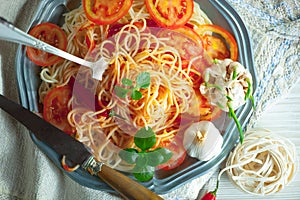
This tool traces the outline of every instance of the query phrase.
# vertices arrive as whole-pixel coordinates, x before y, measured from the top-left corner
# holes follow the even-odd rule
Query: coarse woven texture
[[[278,97],[286,95],[289,90],[297,80],[300,74],[300,2],[297,0],[228,0],[240,15],[248,28],[252,41],[256,68],[259,81],[257,90],[255,94],[256,104],[257,107],[248,126],[254,126],[263,113],[271,104],[275,103]],[[39,151],[30,138],[27,130],[4,112],[0,109],[0,133],[1,131],[0,160],[1,165],[0,174],[0,199],[119,199],[119,197],[105,192],[90,189],[82,186],[72,180],[55,167],[43,153]],[[15,71],[15,53],[17,49],[17,45],[11,43],[0,41],[0,93],[13,100],[18,101],[18,95]],[[0,0],[0,16],[4,17],[13,23],[22,30],[26,30],[40,1],[41,0],[16,0],[10,1],[4,0]],[[195,199],[200,187],[208,177],[198,178],[168,194],[162,196],[166,199]],[[225,187],[234,187],[229,184]]]
[[[252,41],[255,65],[257,71],[258,81],[258,87],[254,96],[256,100],[256,109],[250,121],[249,126],[253,126],[267,106],[274,104],[279,96],[286,95],[289,90],[299,77],[300,73],[300,1],[296,0],[228,0],[240,15],[247,27]]]

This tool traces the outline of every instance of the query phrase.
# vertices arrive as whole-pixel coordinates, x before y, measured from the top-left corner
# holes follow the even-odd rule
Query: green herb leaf
[[[131,94],[131,98],[134,100],[138,100],[142,98],[142,93],[139,91],[135,89],[133,89]]]
[[[125,78],[122,79],[122,84],[125,86],[132,86],[133,83],[132,80]]]
[[[155,167],[166,162],[170,160],[173,155],[173,153],[169,150],[165,148],[156,148],[156,149],[147,153],[148,161],[148,165]]]
[[[164,159],[164,157],[160,152],[156,151],[150,151],[152,152],[147,152],[146,157],[147,155],[148,165],[151,166],[155,167],[157,166],[162,163],[163,163]]]
[[[116,113],[112,110],[110,110],[109,115],[109,117],[113,117],[115,114]]]
[[[166,163],[168,161],[172,158],[173,154],[173,152],[166,148],[159,148],[155,150],[158,151],[163,155],[164,159],[160,164]]]
[[[156,141],[155,133],[153,131],[150,127],[144,127],[137,131],[137,132],[134,137],[134,141],[137,147],[138,147],[144,151],[151,148],[151,147],[155,145]]]
[[[145,166],[147,167],[139,168],[138,167],[133,169],[134,171],[134,173],[133,174],[136,179],[142,182],[144,182],[148,181],[152,179],[154,175],[154,168],[149,166]]]
[[[148,72],[144,72],[140,73],[137,77],[136,84],[136,88],[142,88],[144,89],[149,87],[150,85],[150,73]]]
[[[130,90],[128,89],[123,88],[117,85],[114,87],[114,91],[117,96],[121,98],[125,98],[128,92],[130,92]]]
[[[139,155],[138,156],[138,151],[136,149],[132,148],[128,148],[123,150],[122,149],[119,153],[119,156],[122,157],[120,158],[130,164],[135,164],[137,159],[138,159]]]

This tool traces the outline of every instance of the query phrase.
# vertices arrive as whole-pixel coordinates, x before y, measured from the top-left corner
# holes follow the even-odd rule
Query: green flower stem
[[[219,186],[219,178],[217,181],[215,190],[210,193],[213,194],[215,197]]]
[[[240,143],[242,144],[244,139],[244,135],[241,124],[240,123],[233,109],[232,108],[231,104],[228,102],[227,105],[228,106],[230,115],[234,120],[237,126],[239,133],[240,139]]]
[[[237,77],[237,71],[236,70],[238,66],[235,66],[233,72],[232,80],[235,80]]]
[[[245,100],[249,98],[251,101],[251,103],[254,110],[255,108],[255,104],[254,99],[251,93],[252,89],[252,85],[249,79],[246,79],[246,80],[248,84],[248,88],[245,96]]]
[[[248,84],[248,88],[245,96],[245,100],[251,97],[252,85],[249,79],[246,79],[246,81]]]
[[[207,82],[205,82],[205,86],[211,88],[216,88],[216,89],[221,91],[222,89],[222,87],[216,84],[211,84]]]

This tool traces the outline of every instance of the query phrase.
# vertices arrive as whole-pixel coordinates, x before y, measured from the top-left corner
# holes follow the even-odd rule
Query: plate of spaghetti
[[[232,114],[235,120],[229,117],[227,111],[204,95],[199,88],[203,85],[219,89],[216,85],[206,82],[205,72],[220,60],[229,59],[233,62],[239,62],[247,69],[252,79],[243,86],[245,93],[254,92],[256,87],[256,79],[249,36],[244,24],[232,7],[225,2],[213,1],[175,1],[168,5],[165,1],[140,0],[113,1],[108,4],[84,0],[74,8],[68,9],[69,2],[64,0],[42,1],[28,30],[29,32],[70,53],[90,61],[96,61],[102,58],[108,63],[100,78],[93,75],[98,66],[92,69],[22,46],[18,50],[16,65],[21,103],[25,107],[40,114],[46,120],[86,145],[97,159],[129,176],[159,194],[168,192],[191,180],[204,174],[215,168],[223,161],[240,138],[238,134],[245,127],[252,112],[252,105],[246,102]],[[200,121],[210,121],[219,130],[223,138],[222,149],[219,153],[207,161],[191,157],[183,145],[184,134],[188,127]],[[110,187],[80,168],[74,171],[65,169],[62,164],[62,155],[58,155],[32,135],[33,142],[61,169],[74,180],[85,186],[100,190],[113,191]],[[234,79],[239,79],[234,70]],[[227,100],[233,101],[227,95]]]

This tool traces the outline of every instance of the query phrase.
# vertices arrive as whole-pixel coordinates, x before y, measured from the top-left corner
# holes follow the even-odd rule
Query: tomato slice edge
[[[194,1],[192,0],[186,0],[186,6],[185,13],[187,13],[180,18],[181,19],[175,18],[177,19],[168,20],[168,19],[163,17],[158,10],[155,5],[153,1],[154,0],[145,0],[145,3],[148,11],[151,17],[159,26],[174,29],[172,28],[177,28],[184,25],[188,22],[191,17],[193,13],[194,7]],[[177,0],[179,1],[181,0]]]
[[[237,43],[233,35],[228,31],[222,27],[212,24],[204,24],[199,26],[199,27],[200,28],[195,31],[201,36],[205,34],[205,32],[210,31],[217,34],[221,35],[225,40],[229,46],[230,56],[231,59],[235,61],[238,60],[238,48]]]
[[[68,102],[72,95],[72,91],[70,86],[66,85],[62,86],[51,89],[46,95],[43,102],[43,118],[48,122],[60,129],[68,134],[73,134],[74,130],[70,125],[67,120],[67,116],[68,110],[62,113],[61,111],[64,109],[68,109],[67,106]],[[58,103],[61,105],[53,105],[56,103],[52,101],[59,101]],[[54,106],[52,105],[59,107],[59,110],[55,110]],[[59,124],[56,119],[53,118],[58,117],[60,122]],[[58,111],[58,113],[52,113],[52,111]]]
[[[112,24],[120,19],[127,14],[129,10],[133,3],[133,0],[125,0],[121,3],[123,4],[120,10],[112,15],[108,17],[109,16],[102,16],[99,14],[93,12],[90,8],[92,8],[93,7],[92,2],[91,0],[82,0],[84,11],[86,15],[87,18],[91,21],[97,24],[102,25]]]
[[[67,37],[65,33],[60,27],[55,24],[49,22],[45,22],[37,25],[32,28],[29,32],[29,34],[36,38],[42,37],[41,34],[45,34],[44,36],[48,39],[49,37],[57,39],[57,41],[45,41],[43,42],[49,43],[51,42],[56,44],[57,42],[57,45],[53,45],[56,47],[60,49],[65,51],[67,47]],[[36,64],[43,67],[44,66],[49,66],[55,64],[61,60],[62,60],[62,58],[46,52],[30,47],[26,46],[26,53],[29,59]]]

